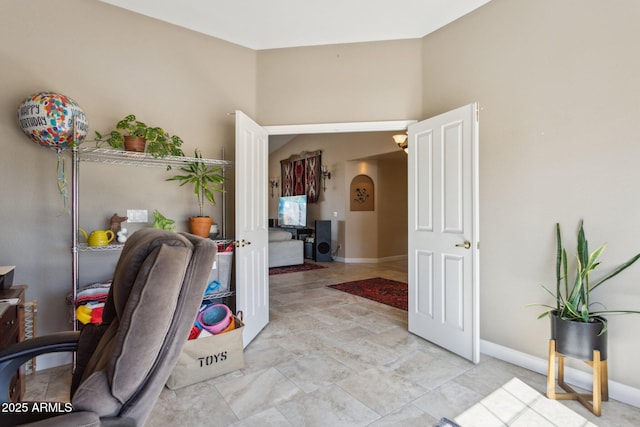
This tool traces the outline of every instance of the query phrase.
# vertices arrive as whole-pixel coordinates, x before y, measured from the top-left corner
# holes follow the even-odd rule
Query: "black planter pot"
[[[596,321],[588,323],[561,319],[555,313],[551,313],[551,338],[556,341],[556,351],[563,355],[585,361],[593,361],[593,350],[600,350],[600,358],[602,361],[607,360],[607,331],[599,335],[604,326],[600,321]]]

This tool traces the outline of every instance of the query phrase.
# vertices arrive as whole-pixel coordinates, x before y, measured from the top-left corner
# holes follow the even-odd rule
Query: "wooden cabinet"
[[[14,305],[9,306],[0,317],[0,350],[10,345],[24,340],[24,308],[26,285],[18,285],[0,291],[0,299],[18,299],[18,303]],[[22,366],[16,373],[12,379],[10,385],[10,401],[15,402],[22,400],[25,391],[24,370]]]

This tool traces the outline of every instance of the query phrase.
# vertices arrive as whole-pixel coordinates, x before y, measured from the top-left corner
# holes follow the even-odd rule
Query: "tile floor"
[[[592,427],[596,425],[587,420],[580,414],[568,408],[558,401],[548,399],[517,378],[514,378],[507,383],[455,418],[455,422],[466,427],[518,426],[581,427]]]
[[[245,369],[177,390],[164,389],[147,423],[151,426],[378,426],[431,426],[442,417],[453,419],[492,394],[516,377],[540,394],[545,392],[547,377],[484,355],[479,364],[475,365],[407,332],[407,315],[404,311],[325,287],[330,284],[379,276],[404,282],[408,278],[406,261],[375,264],[346,264],[334,262],[325,264],[327,269],[270,276],[271,319],[269,324],[245,350]],[[69,367],[59,367],[27,376],[27,399],[68,400]],[[572,410],[586,420],[600,426],[640,425],[640,409],[614,401],[603,402],[603,415],[597,418],[575,401],[562,401],[561,405]],[[521,425],[527,418],[516,418],[512,425]]]

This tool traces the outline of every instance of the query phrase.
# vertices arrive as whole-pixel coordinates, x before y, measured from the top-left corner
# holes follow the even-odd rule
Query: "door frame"
[[[276,135],[315,134],[338,133],[384,131],[408,131],[409,126],[419,122],[419,120],[398,120],[392,121],[351,122],[336,123],[263,126],[269,136]],[[473,319],[474,353],[473,360],[475,364],[479,362],[479,306],[478,299],[479,291],[477,278],[479,278],[479,263],[475,263],[472,268],[472,274],[474,277],[474,296],[472,304],[473,306]],[[474,234],[473,238],[474,246],[474,250],[478,251],[479,247],[478,231],[479,227],[477,216],[474,219]],[[477,178],[473,180],[473,203],[477,208],[478,204],[478,193],[479,181]],[[477,146],[474,146],[474,153],[472,163],[472,168],[477,172],[479,164],[479,156],[477,152]],[[478,125],[476,116],[475,126],[474,131],[476,144],[478,139]],[[480,107],[475,103],[476,113]],[[269,183],[264,183],[265,188]]]
[[[367,132],[388,131],[406,131],[409,125],[419,122],[416,120],[397,120],[395,121],[381,121],[359,122],[329,123],[285,125],[262,126],[267,132],[269,136],[275,135],[314,134],[337,133]]]
[[[331,133],[365,132],[372,131],[406,131],[409,125],[418,122],[414,120],[383,121],[365,122],[356,122],[312,124],[265,126],[258,123],[252,118],[245,113],[242,113],[246,118],[266,132],[267,138],[272,135],[285,135],[308,134]],[[267,180],[268,173],[263,174],[264,182],[260,183],[258,178],[255,182],[259,188],[267,188],[268,184]],[[244,347],[246,347],[253,338],[253,335],[244,340]],[[238,137],[238,119],[236,116],[236,140]],[[269,309],[269,300],[267,297],[266,302],[267,313]],[[238,153],[236,151],[236,164],[242,163],[237,157]],[[268,322],[268,317],[266,323],[255,333],[257,334]],[[266,271],[264,273],[267,277],[267,288],[268,286],[268,275]],[[269,268],[265,263],[265,269]],[[236,220],[236,231],[238,224]],[[236,235],[236,240],[240,237]],[[264,218],[265,222],[268,218]]]
[[[394,131],[407,132],[410,125],[417,123],[420,120],[408,119],[404,120],[375,121],[361,122],[316,123],[308,124],[279,125],[263,126],[261,127],[267,131],[268,136],[298,135],[313,134],[329,134],[348,133],[371,132],[390,132]],[[390,152],[393,147],[398,149],[394,142],[390,140]],[[268,187],[268,181],[262,184],[264,189]]]

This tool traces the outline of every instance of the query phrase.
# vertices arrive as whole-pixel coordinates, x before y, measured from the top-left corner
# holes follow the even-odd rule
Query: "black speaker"
[[[315,220],[315,238],[314,242],[315,248],[315,262],[323,262],[332,261],[331,250],[331,220]]]

